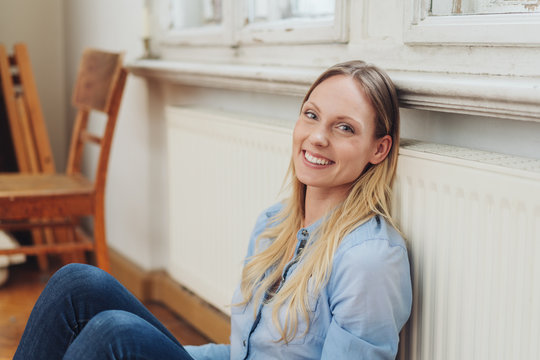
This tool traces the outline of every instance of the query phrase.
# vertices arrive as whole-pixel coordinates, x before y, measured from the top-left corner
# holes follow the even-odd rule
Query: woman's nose
[[[317,146],[324,147],[328,145],[328,134],[326,128],[322,126],[318,126],[314,128],[309,137],[309,139],[312,145]]]

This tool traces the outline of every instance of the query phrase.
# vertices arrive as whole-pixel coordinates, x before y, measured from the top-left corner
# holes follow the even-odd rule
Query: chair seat
[[[95,204],[93,183],[80,175],[50,174],[13,174],[0,174],[0,218],[4,220],[17,220],[38,217],[62,217],[87,215],[93,212]]]

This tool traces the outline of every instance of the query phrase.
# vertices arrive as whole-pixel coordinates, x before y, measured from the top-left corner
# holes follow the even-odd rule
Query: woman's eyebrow
[[[347,115],[340,115],[336,117],[336,119],[341,121],[346,120],[352,122],[357,126],[363,129],[365,124],[361,121],[351,116]],[[316,105],[316,103],[311,100],[309,100],[304,103],[303,107],[306,106],[312,106],[318,113],[322,113],[321,112],[320,108]]]
[[[317,112],[320,112],[320,109],[319,108],[313,101],[309,100],[304,103],[304,106],[307,105],[313,106]]]
[[[365,125],[366,124],[362,121],[350,116],[346,115],[341,115],[336,117],[336,119],[339,121],[345,121],[349,123],[349,125],[350,125],[359,130],[364,131]]]
[[[346,115],[341,115],[336,118],[339,120],[347,120],[359,125],[357,126],[359,126],[363,127],[364,125],[362,121],[356,119],[356,118]]]

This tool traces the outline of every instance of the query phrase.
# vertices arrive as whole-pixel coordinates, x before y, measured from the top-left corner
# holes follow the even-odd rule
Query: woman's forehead
[[[322,81],[319,85],[314,88],[305,104],[313,106],[322,112],[331,112],[334,117],[348,117],[354,119],[364,119],[367,117],[371,117],[375,118],[375,111],[361,84],[351,76],[347,75],[336,75]]]

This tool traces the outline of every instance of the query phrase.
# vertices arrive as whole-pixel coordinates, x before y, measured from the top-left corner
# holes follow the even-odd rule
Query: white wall
[[[540,155],[540,122],[512,120],[500,118],[444,113],[440,112],[401,109],[402,119],[402,137],[426,141],[453,145],[488,151],[539,159]]]
[[[165,177],[155,165],[161,161],[161,147],[156,147],[155,132],[159,130],[160,123],[154,120],[149,114],[150,99],[147,85],[144,79],[129,75],[123,98],[112,147],[109,167],[106,199],[107,233],[109,245],[118,250],[144,268],[157,267],[163,265],[153,259],[153,254],[159,251],[159,238],[167,238],[159,233],[167,227],[160,225],[164,216],[160,215],[167,208],[156,201],[160,186],[155,184],[157,180]],[[142,54],[142,43],[140,37],[142,26],[142,0],[101,0],[97,1],[72,0],[64,2],[64,14],[66,33],[66,55],[68,84],[74,84],[80,54],[86,47],[125,52],[125,63],[132,61]],[[86,160],[85,172],[92,173],[97,158],[95,153],[84,159]]]
[[[66,107],[67,101],[65,83],[64,40],[65,31],[63,26],[62,0],[35,1],[31,0],[1,0],[0,5],[0,41],[6,48],[8,52],[12,53],[14,44],[20,42],[26,42],[30,56],[43,112],[46,122],[56,167],[59,170],[64,170],[67,161],[68,133],[66,118]]]

